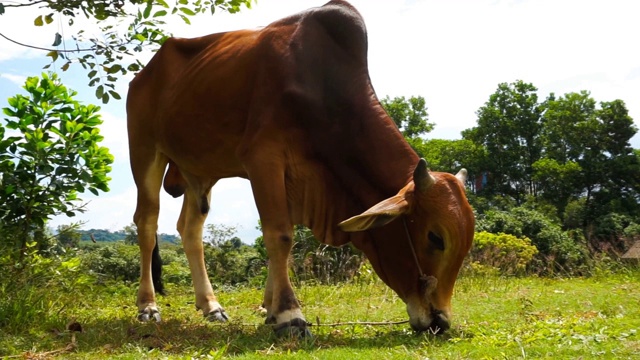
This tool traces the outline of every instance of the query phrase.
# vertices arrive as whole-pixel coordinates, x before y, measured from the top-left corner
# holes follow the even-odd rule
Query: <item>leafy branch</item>
[[[33,26],[47,26],[55,21],[54,15],[59,14],[67,20],[65,26],[73,27],[76,17],[81,16],[96,21],[100,31],[100,35],[87,35],[83,29],[78,31],[70,37],[75,43],[75,47],[67,47],[60,33],[55,32],[52,47],[58,47],[63,45],[63,49],[51,49],[24,44],[4,34],[0,34],[4,38],[18,45],[45,51],[53,63],[59,60],[64,61],[60,69],[65,72],[74,64],[79,64],[87,73],[89,87],[96,87],[95,96],[106,104],[111,98],[120,99],[121,95],[115,89],[115,85],[119,78],[131,72],[136,73],[144,66],[134,55],[146,50],[155,51],[172,35],[164,29],[166,22],[162,20],[170,16],[178,17],[187,24],[191,23],[191,18],[197,15],[212,14],[219,10],[234,13],[239,12],[243,6],[249,8],[254,0],[176,0],[171,4],[164,0],[54,0],[12,1],[0,0],[0,16],[6,13],[8,8],[37,6],[43,13],[34,17]],[[44,67],[49,68],[51,63]]]

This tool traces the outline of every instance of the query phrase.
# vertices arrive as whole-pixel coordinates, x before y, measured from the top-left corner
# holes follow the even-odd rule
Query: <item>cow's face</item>
[[[451,313],[451,300],[454,284],[464,258],[470,249],[474,232],[474,214],[466,198],[463,185],[466,171],[462,171],[455,176],[445,173],[428,173],[425,161],[421,160],[414,173],[414,179],[395,196],[377,204],[362,214],[346,220],[339,225],[344,231],[363,231],[372,229],[372,241],[361,246],[378,274],[406,303],[411,325],[416,330],[444,331],[449,328]]]

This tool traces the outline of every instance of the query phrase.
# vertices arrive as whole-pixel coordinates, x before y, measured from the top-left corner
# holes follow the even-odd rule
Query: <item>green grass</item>
[[[505,359],[522,358],[543,359],[594,358],[628,359],[640,357],[640,270],[621,273],[570,279],[475,277],[465,277],[458,281],[454,298],[453,328],[445,335],[416,334],[406,325],[385,325],[313,326],[314,339],[277,339],[256,310],[261,301],[261,291],[256,289],[217,290],[217,294],[232,319],[231,323],[220,325],[206,322],[194,308],[192,290],[185,287],[169,287],[170,295],[158,299],[164,322],[141,324],[135,320],[135,287],[97,285],[77,293],[59,294],[52,288],[49,315],[26,326],[0,329],[0,357],[55,357],[68,359],[211,358],[253,359],[267,357],[310,359]],[[355,321],[391,321],[406,320],[405,306],[393,292],[379,282],[371,284],[348,284],[336,286],[307,285],[299,287],[297,292],[308,320],[320,324]],[[80,324],[83,331],[78,334],[65,331],[67,324],[74,321]]]

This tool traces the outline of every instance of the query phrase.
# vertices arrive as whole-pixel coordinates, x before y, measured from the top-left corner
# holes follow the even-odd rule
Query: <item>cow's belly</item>
[[[168,126],[161,130],[159,145],[160,151],[170,158],[179,168],[182,172],[205,178],[216,179],[231,177],[246,177],[246,173],[237,155],[237,149],[242,135],[222,123],[215,123],[194,118],[190,118],[179,122],[174,122],[174,126]]]

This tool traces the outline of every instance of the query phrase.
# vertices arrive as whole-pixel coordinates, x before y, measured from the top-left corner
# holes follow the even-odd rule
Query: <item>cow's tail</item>
[[[165,295],[164,285],[163,285],[161,276],[162,274],[162,261],[159,250],[159,239],[156,233],[156,243],[152,255],[152,265],[151,263],[152,271],[152,279],[155,291],[157,293],[161,295]]]

